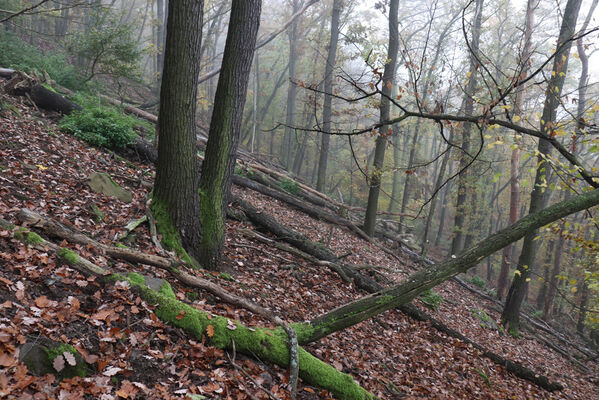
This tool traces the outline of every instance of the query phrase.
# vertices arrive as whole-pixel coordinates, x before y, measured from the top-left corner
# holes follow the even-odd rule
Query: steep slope
[[[182,332],[158,322],[151,308],[125,287],[105,285],[92,278],[86,278],[51,256],[11,239],[6,228],[0,231],[0,362],[0,392],[10,395],[86,398],[180,398],[186,393],[200,393],[212,398],[269,398],[256,384],[268,389],[273,397],[285,399],[287,375],[285,370],[189,340]],[[307,346],[314,355],[350,374],[366,388],[382,398],[491,398],[590,399],[597,394],[597,364],[586,362],[587,371],[530,337],[516,339],[481,325],[480,309],[496,320],[499,316],[490,302],[481,299],[451,281],[436,289],[443,298],[438,311],[426,311],[471,339],[566,385],[563,392],[549,393],[511,375],[505,369],[480,356],[477,350],[395,310]],[[16,104],[14,110],[6,110],[0,120],[0,218],[14,221],[14,214],[24,206],[86,232],[102,243],[114,243],[128,222],[145,215],[145,200],[154,167],[120,159],[59,132],[54,123],[24,105]],[[256,301],[287,321],[304,321],[362,295],[330,270],[252,239],[246,231],[254,228],[246,222],[229,221],[225,251],[229,274],[203,274],[232,292]],[[291,228],[327,245],[350,263],[380,266],[373,274],[390,281],[400,280],[419,266],[401,251],[393,258],[344,229],[318,221],[251,190],[235,189],[236,194]],[[20,344],[41,336],[74,344],[97,368],[87,379],[75,378],[58,383],[50,376],[34,379],[14,357]],[[175,294],[204,310],[240,320],[249,325],[270,325],[257,316],[215,300],[211,295],[193,292],[174,283]],[[90,192],[85,179],[93,171],[109,173],[117,183],[133,192],[133,202],[126,203]],[[121,271],[135,271],[167,279],[163,273],[149,267],[116,263],[77,245],[74,250],[97,263]],[[144,224],[129,235],[129,246],[151,253],[159,253],[150,240],[150,232]],[[298,398],[329,398],[316,388],[301,386]]]

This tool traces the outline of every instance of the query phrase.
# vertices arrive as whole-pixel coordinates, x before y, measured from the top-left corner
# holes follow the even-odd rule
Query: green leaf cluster
[[[92,145],[114,149],[123,148],[130,144],[136,136],[135,128],[141,126],[144,130],[149,128],[135,117],[124,114],[118,108],[101,104],[96,98],[85,96],[77,96],[75,102],[81,105],[83,110],[74,112],[62,118],[59,124],[60,129],[64,132],[72,134],[76,137],[84,140]]]

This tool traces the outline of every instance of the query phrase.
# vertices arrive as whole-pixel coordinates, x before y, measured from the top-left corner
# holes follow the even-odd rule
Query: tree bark
[[[519,203],[519,189],[520,145],[521,135],[514,135],[515,145],[512,151],[510,166],[510,197],[509,224],[513,224],[518,219]],[[534,25],[534,11],[538,5],[538,0],[528,0],[526,9],[523,51],[521,57],[522,62],[521,64],[522,74],[526,75],[530,67],[530,59],[532,52],[532,33]],[[514,256],[514,249],[513,245],[509,245],[503,250],[502,257],[502,263],[497,285],[497,298],[502,301],[507,285],[510,264]],[[515,101],[515,115],[522,116],[522,108],[523,98],[522,94],[518,91]]]
[[[340,16],[343,5],[343,0],[334,0],[331,21],[330,38],[325,70],[324,85],[324,97],[322,123],[322,134],[317,176],[316,190],[324,193],[330,140],[330,136],[327,134],[331,129],[332,104],[333,82],[333,71],[335,64],[336,55],[339,32],[339,24]]]
[[[244,105],[260,19],[262,0],[233,1],[223,60],[215,97],[213,112],[199,186],[201,192],[200,199],[200,218],[202,226],[202,238],[199,248],[200,252],[198,260],[205,268],[218,269],[224,239],[227,199],[236,158]]]
[[[570,40],[574,33],[581,4],[581,0],[568,0],[565,10],[557,45],[558,51],[554,60],[553,73],[548,82],[540,129],[547,137],[553,137],[558,106],[567,70],[569,55],[572,44]],[[533,230],[525,236],[521,253],[518,262],[518,266],[510,287],[502,315],[502,322],[508,331],[518,332],[520,308],[526,294],[531,267],[536,255],[537,244],[534,240],[538,231]],[[547,194],[545,187],[548,183],[548,167],[546,159],[550,157],[552,148],[550,143],[544,139],[539,139],[536,176],[529,206],[529,214],[533,214],[544,208],[547,201]]]
[[[173,242],[178,240],[191,256],[196,258],[200,255],[199,246],[201,233],[198,185],[199,168],[196,159],[196,142],[195,121],[198,79],[200,67],[199,51],[201,44],[201,33],[203,6],[203,1],[181,0],[169,2],[168,23],[163,76],[161,86],[158,125],[160,136],[152,209],[158,221],[158,227],[164,238],[170,234],[172,242],[166,246],[178,246]]]
[[[296,78],[297,48],[297,20],[294,20],[288,33],[289,43],[289,77],[286,110],[285,130],[281,148],[282,159],[285,166],[288,170],[292,167],[293,143],[293,139],[295,135],[295,131],[293,128],[295,121],[295,108],[297,88],[294,82]],[[293,15],[299,10],[299,0],[292,0],[293,8]]]
[[[399,0],[390,0],[389,9],[389,39],[387,61],[384,70],[382,82],[382,92],[380,106],[380,122],[384,123],[389,120],[390,110],[390,103],[388,98],[391,94],[397,62],[399,44],[398,23],[398,16]],[[375,153],[372,170],[369,179],[369,193],[367,207],[364,222],[364,231],[371,237],[374,235],[378,205],[378,201],[380,190],[381,178],[387,142],[387,126],[382,126],[376,140]]]
[[[460,159],[460,167],[463,171],[458,175],[458,191],[454,221],[454,234],[451,246],[451,254],[456,255],[460,253],[464,246],[466,223],[466,203],[469,191],[473,189],[472,184],[469,180],[467,167],[472,161],[468,154],[471,148],[471,137],[472,123],[464,123],[463,127],[461,147],[464,153]],[[464,95],[464,112],[466,116],[472,116],[474,107],[474,96],[477,89],[477,76],[480,34],[481,30],[482,16],[483,0],[476,0],[475,7],[474,22],[472,30],[472,41],[470,45],[470,55],[469,78]]]
[[[599,188],[558,203],[552,206],[528,215],[512,225],[488,237],[462,253],[458,256],[419,271],[413,274],[402,283],[361,298],[340,307],[311,321],[309,325],[313,330],[309,341],[315,340],[370,318],[383,312],[409,302],[421,293],[467,270],[476,265],[484,258],[543,226],[558,219],[599,204]]]

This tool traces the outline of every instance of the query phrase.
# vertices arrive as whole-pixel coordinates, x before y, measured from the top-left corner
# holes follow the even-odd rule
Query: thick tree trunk
[[[391,94],[397,62],[399,44],[398,23],[398,16],[399,0],[390,0],[389,9],[389,40],[387,60],[384,70],[381,90],[382,92],[380,106],[380,122],[383,123],[389,120],[390,108],[390,103],[388,98]],[[383,166],[387,141],[387,129],[392,130],[386,126],[382,126],[377,136],[376,142],[375,153],[372,170],[369,177],[369,193],[367,207],[364,222],[364,231],[371,237],[374,235],[381,181],[381,175],[383,171]]]
[[[322,134],[317,176],[316,191],[324,192],[329,149],[330,137],[327,133],[330,132],[331,126],[332,104],[333,82],[333,71],[335,64],[336,55],[339,32],[339,24],[340,16],[343,5],[341,0],[334,0],[331,21],[330,39],[328,49],[328,53],[325,70],[324,89],[324,96],[322,126],[323,134]]]
[[[48,89],[42,85],[38,84],[32,87],[30,91],[31,100],[39,107],[45,109],[59,112],[65,114],[69,114],[74,111],[81,110],[81,107],[57,93]]]
[[[569,55],[572,44],[570,40],[576,29],[576,24],[582,0],[568,0],[565,10],[557,45],[558,50],[554,59],[553,72],[547,85],[545,102],[541,120],[541,131],[549,137],[553,137],[557,110],[561,100],[560,98],[567,70]],[[527,292],[528,282],[531,267],[536,255],[536,244],[535,239],[537,233],[535,229],[525,236],[521,253],[518,262],[517,270],[509,290],[502,316],[502,321],[507,330],[517,332],[519,328],[519,317],[521,305]],[[543,139],[539,139],[537,163],[537,170],[529,208],[529,214],[533,214],[545,207],[547,196],[545,188],[548,180],[548,166],[546,160],[550,158],[552,147],[550,143]]]
[[[158,126],[160,133],[160,139],[152,204],[152,209],[166,245],[181,252],[177,243],[181,243],[190,255],[197,258],[200,254],[199,247],[201,232],[198,187],[199,170],[196,155],[196,142],[195,121],[198,79],[200,67],[199,51],[201,44],[201,33],[203,6],[203,1],[182,0],[169,3],[168,30],[166,44],[163,77],[161,87]]]
[[[218,268],[224,240],[227,199],[234,167],[236,162],[236,155],[240,132],[243,111],[261,13],[261,0],[233,1],[223,60],[215,97],[213,112],[199,186],[200,190],[200,218],[202,226],[202,238],[199,248],[198,259],[203,266],[213,269]]]

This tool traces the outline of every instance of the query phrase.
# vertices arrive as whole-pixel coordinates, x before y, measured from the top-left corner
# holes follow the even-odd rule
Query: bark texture
[[[224,241],[227,199],[234,168],[248,83],[260,20],[262,0],[233,1],[231,12],[228,33],[224,52],[222,65],[216,92],[208,142],[199,185],[201,193],[200,195],[202,232],[199,260],[203,266],[213,269],[218,267]]]
[[[199,209],[198,180],[199,171],[195,154],[196,133],[195,124],[198,78],[200,70],[199,52],[201,44],[201,34],[203,1],[179,0],[169,2],[165,56],[162,82],[161,86],[158,125],[160,136],[152,208],[158,221],[158,226],[168,247],[177,248],[179,242],[192,257],[198,257],[201,230]]]

